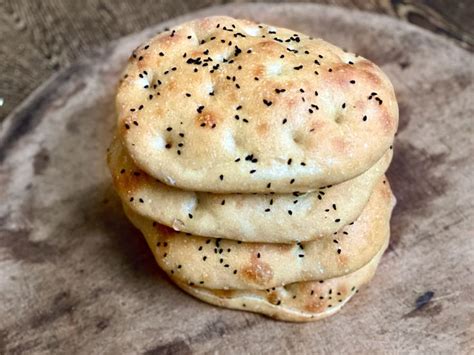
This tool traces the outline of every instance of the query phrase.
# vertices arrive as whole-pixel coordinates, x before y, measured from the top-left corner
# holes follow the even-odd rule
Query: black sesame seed
[[[220,175],[219,177],[221,181],[224,179],[224,175]]]
[[[191,220],[193,217],[194,216],[190,213],[189,212],[188,216]]]
[[[350,80],[351,85],[352,84],[355,84],[357,82],[354,80]]]

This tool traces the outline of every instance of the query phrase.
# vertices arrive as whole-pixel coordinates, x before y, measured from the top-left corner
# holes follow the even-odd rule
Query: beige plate
[[[0,353],[143,353],[147,351],[178,353],[205,353],[219,349],[221,353],[335,352],[344,353],[385,352],[416,353],[467,353],[472,343],[473,287],[471,270],[474,257],[473,221],[468,217],[474,214],[472,131],[473,64],[472,55],[441,38],[402,22],[372,14],[321,6],[294,4],[288,5],[246,4],[206,10],[122,39],[100,50],[94,58],[82,61],[53,77],[7,119],[0,130]],[[401,118],[393,163],[388,175],[398,201],[392,221],[391,243],[371,284],[337,316],[307,325],[298,325],[272,321],[261,316],[211,307],[188,296],[172,285],[160,272],[143,238],[126,219],[114,192],[104,156],[114,130],[113,99],[114,83],[131,50],[158,30],[194,16],[223,13],[256,19],[316,34],[379,63],[393,81],[400,105]]]

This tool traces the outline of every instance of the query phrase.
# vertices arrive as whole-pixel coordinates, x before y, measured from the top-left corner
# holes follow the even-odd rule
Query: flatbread
[[[189,22],[158,35],[135,50],[130,59],[119,88],[116,101],[119,133],[130,155],[141,169],[164,183],[188,190],[222,193],[276,192],[280,193],[303,192],[346,181],[366,171],[378,161],[392,144],[398,123],[398,108],[392,85],[381,69],[366,59],[343,50],[320,39],[315,39],[291,30],[224,17],[212,17]]]
[[[343,276],[322,281],[299,282],[266,290],[217,290],[185,284],[179,281],[173,280],[179,287],[191,295],[205,302],[222,307],[260,313],[273,318],[286,321],[302,322],[318,320],[329,316],[340,310],[364,284],[368,283],[373,277],[387,244],[387,242],[384,246],[370,262],[358,270]]]
[[[227,239],[256,242],[286,243],[300,241],[307,241],[336,232],[343,226],[353,221],[359,216],[367,202],[374,187],[386,170],[392,158],[392,150],[388,151],[374,166],[356,178],[306,194],[216,194],[181,190],[164,184],[148,175],[137,167],[127,153],[118,139],[114,139],[108,154],[108,163],[113,177],[114,185],[122,200],[128,207],[139,214],[179,231],[216,238],[223,237]]]
[[[311,242],[288,244],[262,243],[251,243],[203,237],[181,233],[139,215],[125,206],[125,212],[134,225],[143,233],[160,267],[178,281],[213,289],[264,289],[296,282],[325,279],[340,276],[355,271],[367,263],[381,248],[389,236],[389,222],[394,199],[387,181],[382,177],[376,187],[366,207],[358,219],[352,224],[329,236],[319,238]]]

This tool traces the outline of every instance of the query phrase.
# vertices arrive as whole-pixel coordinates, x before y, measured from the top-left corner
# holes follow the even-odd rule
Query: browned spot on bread
[[[154,227],[158,232],[160,235],[165,237],[172,236],[176,233],[172,228],[158,223],[156,223]]]
[[[139,187],[141,185],[143,185],[146,178],[144,173],[138,170],[134,171],[127,171],[122,174],[118,173],[113,175],[113,180],[115,188],[119,191],[123,193],[133,194]]]
[[[256,250],[251,257],[250,265],[243,268],[241,273],[243,278],[247,279],[249,281],[258,285],[262,285],[267,283],[272,280],[273,276],[273,271],[269,265],[261,260],[257,255],[258,253]]]
[[[384,107],[383,109],[379,110],[379,114],[380,118],[379,121],[383,129],[383,132],[388,135],[388,134],[392,134],[395,130],[395,121],[386,108]]]
[[[347,265],[349,261],[349,257],[345,254],[341,253],[342,254],[338,254],[338,258],[339,264],[343,265]]]
[[[234,291],[233,290],[215,289],[212,291],[217,297],[226,298],[232,298],[234,295]]]
[[[282,102],[284,106],[288,107],[290,109],[299,105],[299,99],[295,97],[291,97],[286,100],[280,102]]]
[[[331,141],[333,149],[339,153],[347,153],[348,148],[348,144],[347,143],[344,139],[340,138],[335,138]]]
[[[262,123],[257,126],[257,131],[260,136],[264,136],[268,133],[269,127],[270,126],[266,123]]]
[[[272,290],[267,296],[267,300],[272,304],[276,305],[278,302],[279,301],[278,292]]]
[[[201,114],[199,114],[196,118],[196,122],[197,126],[199,126],[209,128],[213,128],[217,127],[218,120],[216,115],[212,112],[208,111],[206,111]]]
[[[260,77],[264,74],[265,70],[264,66],[262,65],[256,65],[254,68],[254,69],[253,73],[255,77]]]
[[[257,47],[261,48],[265,53],[273,53],[271,52],[280,53],[281,51],[281,45],[276,42],[272,40],[265,40],[267,41],[263,41],[258,44]]]
[[[310,312],[318,313],[323,311],[327,308],[326,301],[327,300],[320,300],[319,297],[310,297],[304,306],[304,309]]]

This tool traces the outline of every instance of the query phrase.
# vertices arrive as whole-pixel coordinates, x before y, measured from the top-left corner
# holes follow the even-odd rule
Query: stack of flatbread
[[[382,255],[388,244],[390,215],[395,201],[385,174],[392,158],[392,145],[398,122],[398,109],[392,85],[382,71],[368,60],[323,41],[294,31],[227,17],[212,17],[189,22],[158,35],[134,51],[122,78],[117,95],[118,129],[108,153],[108,162],[116,189],[129,219],[144,235],[159,265],[179,287],[197,298],[219,306],[261,313],[281,320],[304,321],[320,319],[337,311],[372,278]]]

